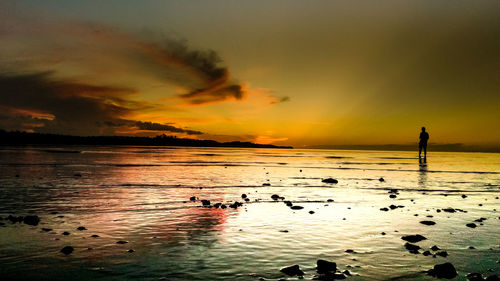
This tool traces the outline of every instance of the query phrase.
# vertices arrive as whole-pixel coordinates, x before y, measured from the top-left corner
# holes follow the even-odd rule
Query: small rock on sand
[[[293,210],[299,210],[304,208],[304,207],[296,205],[294,206],[289,207]]]
[[[83,226],[81,226],[76,229],[80,231],[87,230],[84,226]]]
[[[318,261],[317,259],[317,266],[316,268],[318,273],[333,272],[334,272],[337,270],[337,266],[335,262],[326,261],[326,260],[319,259]]]
[[[465,225],[468,227],[471,228],[475,228],[478,226],[474,223],[469,223]]]
[[[127,241],[121,240],[116,242],[118,244],[126,244],[129,242]]]
[[[426,225],[431,226],[429,225],[433,225],[437,224],[433,221],[430,221],[426,220],[424,221],[420,221],[420,223]]]
[[[210,200],[201,200],[203,206],[209,206],[210,204]]]
[[[40,222],[40,218],[38,216],[34,215],[27,215],[29,216],[25,216],[23,220],[25,224],[36,226]]]
[[[279,199],[279,195],[275,194],[274,194],[270,197],[274,200],[278,200]]]

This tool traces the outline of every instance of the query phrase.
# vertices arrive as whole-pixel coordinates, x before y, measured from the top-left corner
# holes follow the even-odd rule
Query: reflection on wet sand
[[[427,172],[428,170],[427,161],[420,161],[419,165],[419,169],[418,184],[420,188],[426,188],[427,180]]]

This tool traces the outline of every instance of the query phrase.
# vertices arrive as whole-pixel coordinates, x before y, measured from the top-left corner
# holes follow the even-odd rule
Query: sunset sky
[[[431,142],[500,146],[500,1],[399,0],[387,1],[132,1],[0,1],[0,129],[84,135],[144,135],[173,134],[183,137],[229,141],[237,140],[284,145],[302,146],[336,144],[408,144],[417,142],[420,126],[427,126]]]

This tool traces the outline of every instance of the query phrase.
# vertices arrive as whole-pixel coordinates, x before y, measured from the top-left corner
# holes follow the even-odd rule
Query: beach
[[[290,276],[279,269],[298,264],[305,280],[322,277],[316,269],[318,259],[335,262],[338,270],[347,280],[436,280],[427,271],[438,264],[451,263],[459,274],[452,280],[467,280],[467,273],[480,273],[484,277],[500,274],[500,214],[500,153],[429,152],[426,164],[418,162],[418,152],[293,149],[150,147],[130,146],[2,146],[0,150],[0,273],[3,280],[295,280],[300,276]],[[424,237],[421,241],[409,242],[401,237],[418,234]],[[37,216],[40,222],[26,223],[25,216]],[[60,251],[69,245],[73,251]]]

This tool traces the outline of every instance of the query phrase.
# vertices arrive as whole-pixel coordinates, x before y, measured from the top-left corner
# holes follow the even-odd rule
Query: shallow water
[[[464,280],[467,272],[479,272],[486,276],[500,273],[499,257],[500,249],[499,191],[500,187],[500,154],[476,153],[448,153],[430,152],[427,165],[419,165],[415,152],[201,148],[175,148],[73,146],[69,147],[0,147],[0,216],[36,214],[42,219],[38,227],[1,220],[0,235],[0,271],[4,280],[159,280],[259,280],[298,279],[284,275],[278,270],[283,266],[299,264],[309,280],[314,276],[316,259],[334,260],[341,270],[348,269],[352,275],[346,280],[433,280],[424,271],[439,263],[451,262],[460,274],[455,280]],[[448,252],[448,258],[408,253],[400,236],[417,233],[426,236],[427,240],[416,243],[425,251],[433,244]],[[238,209],[201,208],[201,201],[190,202],[191,195],[217,203],[241,201],[244,192],[251,200]],[[305,208],[293,211],[282,202],[271,199],[272,194],[277,194]],[[58,251],[69,244],[76,249],[68,257]],[[480,217],[487,218],[474,229],[464,226]],[[338,184],[325,184],[320,180],[329,177],[338,179]],[[437,211],[448,207],[464,210],[453,213]],[[380,211],[391,204],[405,206],[394,210]],[[389,189],[398,189],[397,198],[389,198]],[[420,224],[421,220],[431,220],[437,223],[431,226]],[[86,231],[75,230],[79,226],[86,226]],[[116,244],[120,240],[126,240],[128,244]],[[42,228],[52,228],[46,233]],[[66,230],[70,235],[61,235]]]

